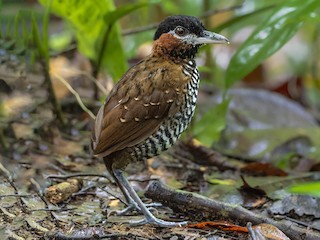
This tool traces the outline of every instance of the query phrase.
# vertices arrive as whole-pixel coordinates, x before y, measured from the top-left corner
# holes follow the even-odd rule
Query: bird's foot
[[[111,215],[123,216],[127,214],[128,213],[135,211],[135,210],[140,211],[140,208],[134,203],[130,203],[127,207],[122,210],[114,210],[110,211],[108,215],[110,216]]]
[[[154,226],[161,227],[180,227],[185,226],[189,223],[187,221],[179,222],[175,222],[165,221],[161,219],[155,218],[157,217],[152,216],[152,217],[145,218],[141,220],[135,221],[129,221],[129,224],[132,226],[137,226],[146,224],[150,224]]]
[[[134,211],[142,212],[139,206],[134,202],[131,202],[127,207],[122,210],[116,210],[110,211],[109,216],[112,215],[123,216]],[[156,211],[155,207],[162,207],[162,204],[158,203],[148,203],[150,204],[145,204],[149,211]]]

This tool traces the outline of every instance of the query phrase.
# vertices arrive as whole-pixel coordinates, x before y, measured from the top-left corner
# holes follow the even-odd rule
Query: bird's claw
[[[134,211],[141,212],[141,210],[139,206],[136,203],[132,202],[127,207],[122,210],[114,210],[110,211],[109,216],[112,215],[123,216],[129,213]],[[158,203],[148,203],[150,204],[145,204],[145,205],[148,209],[149,210],[153,212],[158,211],[154,208],[158,207],[162,207],[162,204]]]

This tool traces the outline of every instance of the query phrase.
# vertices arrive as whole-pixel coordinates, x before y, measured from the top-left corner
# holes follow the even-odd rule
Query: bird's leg
[[[178,227],[182,226],[187,225],[187,222],[171,222],[162,220],[155,217],[145,205],[139,197],[128,181],[123,174],[123,171],[120,169],[113,169],[113,172],[116,179],[117,177],[117,181],[121,189],[125,189],[125,190],[131,198],[138,206],[143,214],[145,218],[139,221],[132,221],[128,222],[132,225],[152,224],[153,225],[163,227]]]
[[[119,181],[114,175],[115,174],[111,173],[112,174],[117,185],[118,185],[126,200],[127,206],[122,210],[118,210],[110,211],[109,215],[113,215],[114,214],[120,216],[126,215],[126,214],[136,210],[136,211],[141,212],[141,210],[137,204],[131,197],[126,189]],[[150,210],[156,210],[153,208],[157,207],[161,207],[163,205],[159,203],[151,203],[149,204],[145,204],[146,207]]]
[[[123,194],[126,200],[127,206],[126,208],[120,211],[114,211],[110,212],[110,214],[115,213],[117,215],[122,216],[130,212],[135,210],[140,211],[140,209],[135,201],[133,200],[124,186],[121,184],[116,176],[114,176],[114,178],[116,182]]]

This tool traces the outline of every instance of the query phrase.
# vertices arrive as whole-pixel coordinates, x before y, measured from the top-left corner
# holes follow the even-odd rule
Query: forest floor
[[[122,217],[112,213],[125,207],[123,196],[108,174],[101,159],[93,157],[90,147],[90,139],[92,120],[88,114],[81,109],[75,98],[63,84],[54,78],[54,84],[66,121],[64,127],[57,121],[48,96],[41,72],[37,70],[25,72],[25,66],[15,62],[6,61],[0,67],[0,95],[3,108],[0,129],[1,140],[0,149],[0,236],[9,239],[201,239],[248,239],[249,235],[254,239],[288,239],[285,235],[291,239],[320,239],[320,199],[307,195],[296,195],[287,191],[287,187],[296,182],[319,179],[319,164],[312,159],[296,155],[300,162],[304,162],[304,167],[293,173],[289,168],[282,170],[268,163],[239,156],[221,153],[201,145],[196,139],[185,137],[167,152],[139,164],[129,166],[127,170],[130,182],[145,202],[152,202],[143,195],[146,188],[149,197],[161,202],[163,206],[156,208],[154,212],[159,218],[174,221],[186,220],[193,224],[185,227],[169,228],[161,228],[148,225],[134,227],[127,224],[128,220],[141,219],[141,214],[134,212]],[[61,72],[65,69],[77,68],[78,74],[63,75],[76,90],[89,108],[96,114],[101,102],[92,100],[91,81],[80,72],[81,61],[70,63],[63,58],[52,60],[52,70]],[[290,137],[290,141],[278,150],[282,150],[292,143],[308,143],[305,138]],[[149,184],[155,180],[159,180],[171,188],[161,187],[157,190]],[[166,193],[171,194],[172,198],[166,198]],[[249,144],[242,138],[243,144]],[[202,206],[203,202],[210,205]],[[185,202],[184,197],[190,200]],[[210,199],[216,200],[213,204]]]

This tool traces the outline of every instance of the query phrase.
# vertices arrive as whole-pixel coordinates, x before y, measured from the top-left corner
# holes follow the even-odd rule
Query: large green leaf
[[[127,63],[123,52],[121,35],[119,25],[116,23],[112,22],[113,26],[108,33],[107,43],[104,38],[107,30],[109,26],[106,25],[106,16],[111,12],[114,20],[118,16],[124,16],[120,14],[117,15],[113,1],[109,0],[52,0],[51,11],[71,23],[75,31],[77,39],[79,51],[96,63],[101,56],[101,49],[103,49],[102,67],[106,67],[108,71],[114,79],[118,79],[127,68]],[[48,2],[48,0],[39,0],[39,2],[45,6]],[[106,44],[106,46],[102,48],[102,44]],[[127,11],[124,13],[128,13],[131,11]]]
[[[226,87],[230,87],[232,84],[241,79],[267,58],[280,48],[290,39],[291,39],[302,25],[303,21],[309,17],[308,15],[315,11],[320,5],[320,0],[307,0],[302,3],[301,0],[288,0],[274,9],[266,20],[266,21],[259,25],[246,41],[240,47],[231,60],[226,73]]]

